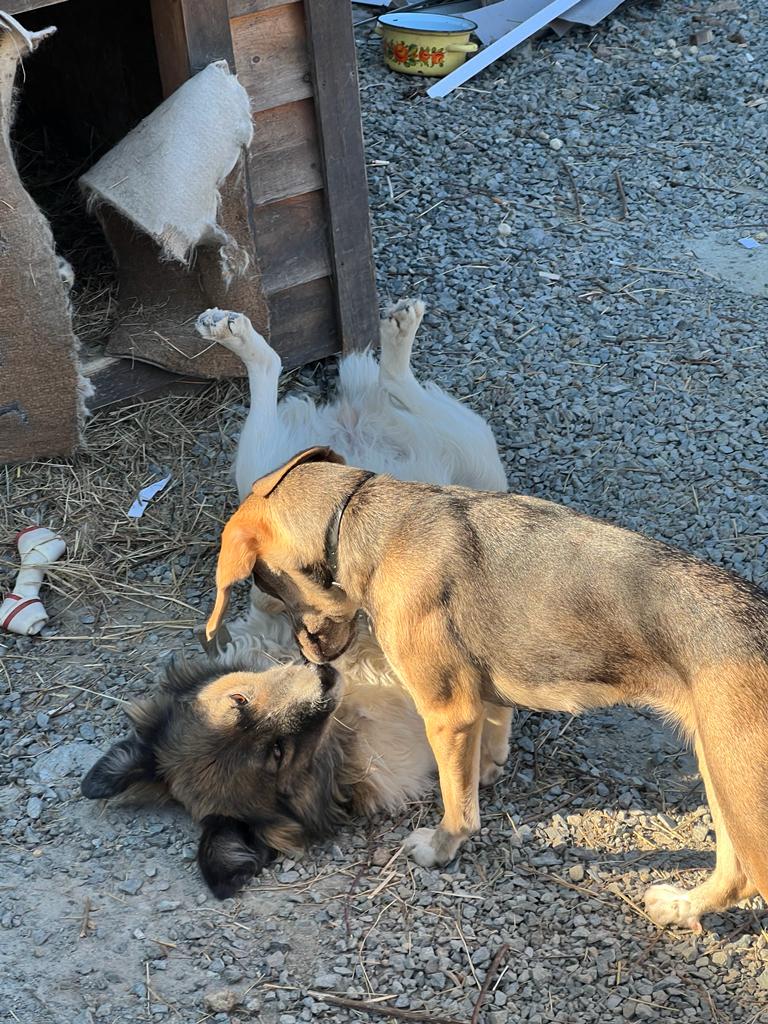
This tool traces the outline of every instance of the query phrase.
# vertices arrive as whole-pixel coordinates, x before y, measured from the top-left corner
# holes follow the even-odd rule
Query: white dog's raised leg
[[[414,376],[410,363],[414,341],[425,312],[425,304],[420,300],[403,300],[390,309],[380,323],[380,382],[382,387],[408,408],[415,412],[419,411],[422,400],[426,397],[425,392]]]
[[[247,370],[250,392],[250,407],[241,433],[235,465],[237,483],[242,501],[257,476],[274,467],[271,462],[278,430],[278,383],[282,367],[280,357],[254,328],[247,317],[239,313],[210,308],[198,318],[196,326],[198,332],[203,338],[220,343],[240,357]]]
[[[239,356],[245,365],[248,373],[251,397],[250,413],[269,414],[277,408],[277,384],[282,368],[280,357],[254,328],[247,317],[238,313],[216,309],[209,309],[198,317],[196,325],[198,333],[205,339],[218,342]]]

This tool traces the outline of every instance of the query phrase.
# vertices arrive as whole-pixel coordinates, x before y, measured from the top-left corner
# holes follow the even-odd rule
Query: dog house
[[[16,74],[15,110],[11,113],[10,94],[18,57],[26,47],[0,15],[0,198],[0,311],[0,462],[71,453],[78,444],[83,411],[152,392],[176,382],[242,375],[242,366],[230,353],[204,344],[194,330],[194,318],[211,305],[241,309],[270,340],[288,367],[376,342],[377,318],[367,190],[350,4],[341,0],[15,0],[0,0],[0,10],[17,21],[30,37],[23,76]],[[188,261],[169,260],[156,240],[108,206],[90,213],[78,179],[190,79],[223,60],[247,92],[253,137],[220,187],[219,222],[247,258],[235,279],[221,270],[212,247],[201,241]],[[68,296],[67,269],[56,254],[72,264],[75,283]],[[57,27],[51,38],[32,37],[49,26]],[[182,178],[168,192],[186,189]]]

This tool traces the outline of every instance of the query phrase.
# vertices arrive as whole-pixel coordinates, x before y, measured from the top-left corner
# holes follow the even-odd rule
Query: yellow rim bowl
[[[477,51],[479,45],[470,41],[471,32],[475,26],[465,19],[430,16],[431,23],[450,22],[464,23],[460,29],[449,31],[442,31],[410,27],[414,23],[418,24],[419,15],[415,13],[407,16],[408,26],[389,25],[380,18],[376,25],[375,32],[382,37],[384,60],[390,70],[404,74],[434,77],[445,76],[463,64],[467,55]],[[389,16],[392,20],[399,19],[406,20],[405,16]]]

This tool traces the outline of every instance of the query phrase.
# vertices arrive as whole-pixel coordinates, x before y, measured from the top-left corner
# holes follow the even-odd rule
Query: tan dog
[[[217,601],[207,629],[212,637],[222,619],[232,583],[250,576],[291,608],[298,640],[310,661],[333,661],[352,639],[355,615],[362,608],[371,619],[378,643],[417,705],[438,765],[445,814],[437,830],[419,829],[408,839],[407,850],[421,865],[446,865],[479,824],[478,777],[481,732],[488,704],[570,712],[620,703],[648,706],[675,720],[694,741],[717,833],[717,865],[709,880],[688,893],[670,885],[653,886],[646,895],[647,912],[658,922],[698,928],[702,913],[724,908],[759,892],[768,898],[768,595],[743,580],[662,544],[538,499],[397,481],[348,467],[327,447],[301,453],[259,482],[224,529],[217,571]]]

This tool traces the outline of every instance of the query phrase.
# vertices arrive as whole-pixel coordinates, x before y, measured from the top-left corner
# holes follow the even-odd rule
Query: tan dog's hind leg
[[[717,798],[701,744],[698,740],[696,750],[716,833],[716,868],[704,883],[688,891],[670,884],[655,885],[648,889],[644,897],[646,911],[656,924],[663,926],[672,924],[698,931],[702,930],[700,919],[704,914],[725,909],[745,899],[757,894],[757,887],[748,880],[734,848]]]
[[[485,703],[485,718],[482,731],[479,777],[480,786],[492,786],[502,775],[509,755],[511,726],[515,709]]]

